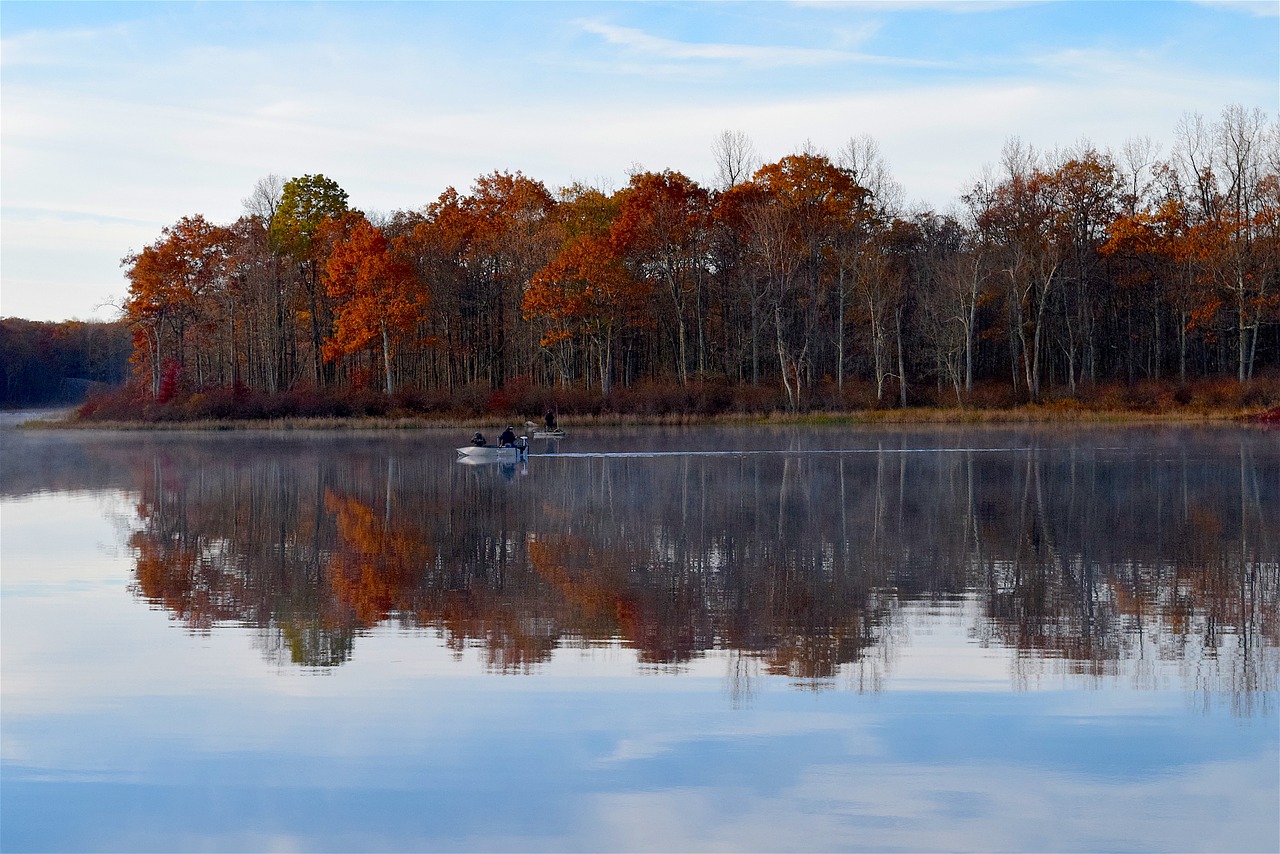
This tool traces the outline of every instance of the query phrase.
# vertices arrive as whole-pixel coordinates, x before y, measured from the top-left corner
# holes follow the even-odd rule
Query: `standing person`
[[[514,444],[516,436],[511,426],[509,424],[499,437],[498,443],[500,447],[507,447]]]
[[[556,417],[553,411],[548,411],[545,416],[546,431],[551,432],[555,432],[557,429],[557,424]]]

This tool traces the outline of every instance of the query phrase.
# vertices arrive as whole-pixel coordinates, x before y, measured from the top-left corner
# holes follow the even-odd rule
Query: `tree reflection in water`
[[[136,593],[199,632],[229,622],[261,627],[299,666],[334,667],[350,658],[359,634],[382,622],[437,631],[456,652],[480,646],[495,672],[530,672],[561,647],[624,643],[648,666],[680,665],[717,648],[731,650],[738,675],[755,667],[819,688],[853,667],[860,688],[879,686],[907,603],[972,600],[982,607],[970,631],[976,642],[1017,650],[1015,680],[1025,685],[1054,668],[1098,678],[1127,672],[1140,684],[1157,678],[1156,662],[1176,661],[1190,690],[1229,693],[1243,714],[1275,690],[1278,662],[1280,476],[1272,436],[1230,431],[1219,441],[1108,448],[1036,439],[1004,451],[948,449],[915,453],[909,439],[865,453],[768,453],[706,456],[533,458],[524,477],[493,467],[470,467],[375,440],[323,451],[297,446],[232,458],[196,441],[133,458],[138,520],[128,543],[136,557]]]

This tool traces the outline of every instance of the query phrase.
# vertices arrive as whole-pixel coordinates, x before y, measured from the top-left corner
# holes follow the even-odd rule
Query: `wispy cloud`
[[[1034,5],[1044,3],[1049,0],[802,0],[795,5],[811,8],[844,9],[852,9],[867,11],[900,13],[905,12],[921,12],[963,14],[971,14],[1004,11],[1017,6]]]
[[[1280,5],[1272,0],[1196,0],[1197,4],[1220,10],[1224,9],[1233,10],[1255,17],[1270,18],[1280,17]]]
[[[708,42],[702,43],[675,40],[652,35],[636,28],[618,26],[591,20],[579,20],[578,24],[584,31],[600,37],[607,43],[631,53],[664,62],[682,61],[687,62],[730,63],[760,67],[807,67],[836,64],[865,63],[919,66],[927,64],[917,61],[835,49]],[[865,38],[870,32],[862,32],[859,37]]]
[[[6,68],[27,67],[57,67],[88,62],[103,46],[118,42],[127,37],[130,31],[127,25],[120,24],[102,28],[80,28],[61,31],[49,30],[34,30],[0,39],[0,65]]]

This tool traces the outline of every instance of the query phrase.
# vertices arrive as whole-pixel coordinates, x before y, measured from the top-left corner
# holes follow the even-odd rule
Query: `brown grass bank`
[[[515,384],[502,389],[468,388],[449,393],[385,395],[365,390],[323,393],[309,388],[272,395],[229,389],[211,389],[157,402],[132,385],[97,395],[62,420],[33,424],[45,427],[111,429],[239,430],[243,429],[306,430],[492,429],[496,424],[540,422],[545,412],[554,411],[566,427],[603,426],[724,424],[850,424],[1157,423],[1226,422],[1247,419],[1271,424],[1280,420],[1280,377],[1267,377],[1243,384],[1220,379],[1188,384],[1157,382],[1099,385],[1073,395],[1059,394],[1039,403],[1017,402],[1001,387],[978,388],[964,405],[927,398],[907,407],[883,407],[864,389],[855,388],[841,397],[816,393],[802,411],[789,410],[777,390],[703,381],[682,386],[650,384],[623,389],[605,398],[582,389],[548,389]]]

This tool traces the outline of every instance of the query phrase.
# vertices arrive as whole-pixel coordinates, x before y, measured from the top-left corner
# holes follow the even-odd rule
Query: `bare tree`
[[[1216,216],[1220,204],[1216,179],[1213,173],[1212,132],[1200,113],[1186,113],[1175,126],[1175,142],[1172,159],[1188,185],[1195,188],[1195,196],[1201,218],[1207,221]]]
[[[269,228],[282,199],[285,180],[280,176],[273,173],[257,180],[250,196],[241,201],[246,214],[260,218],[265,226]]]
[[[260,331],[270,342],[264,347],[265,355],[257,361],[265,366],[263,376],[266,388],[274,393],[289,387],[292,382],[296,340],[289,322],[289,283],[285,281],[281,255],[271,248],[268,236],[282,200],[285,179],[275,174],[270,174],[256,181],[252,193],[241,202],[247,217],[239,225],[243,255],[242,275],[246,283],[252,282],[255,290],[262,292],[258,308],[264,316],[249,316],[250,329]]]
[[[1127,139],[1121,148],[1120,157],[1127,192],[1123,200],[1128,215],[1132,216],[1145,203],[1155,183],[1153,169],[1160,155],[1160,146],[1146,135]]]
[[[760,163],[754,146],[750,139],[743,131],[723,130],[713,143],[713,152],[717,167],[717,188],[723,190],[747,181]]]
[[[900,216],[905,208],[903,186],[892,177],[890,168],[875,137],[862,133],[851,138],[837,155],[837,165],[848,171],[858,185],[870,192],[875,205],[882,214],[888,217]]]
[[[1236,306],[1237,362],[1237,377],[1240,383],[1252,378],[1261,318],[1260,306],[1265,304],[1266,275],[1256,275],[1255,217],[1261,204],[1261,193],[1269,131],[1267,118],[1261,109],[1246,110],[1242,105],[1232,105],[1225,108],[1219,122],[1214,126],[1215,146],[1214,155],[1223,180],[1224,217],[1231,237],[1226,258],[1229,271],[1224,277]]]

